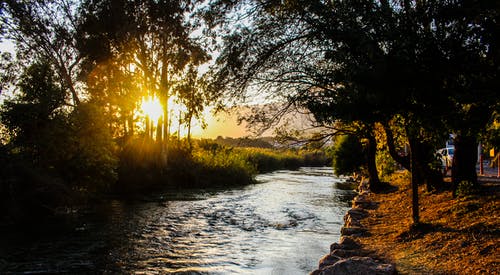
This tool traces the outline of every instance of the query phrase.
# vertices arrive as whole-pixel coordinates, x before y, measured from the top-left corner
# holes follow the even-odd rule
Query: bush
[[[67,157],[61,165],[60,173],[64,175],[66,179],[74,184],[91,192],[98,192],[109,189],[117,180],[117,171],[118,162],[116,146],[108,129],[107,124],[97,106],[90,103],[82,103],[69,115],[69,124],[66,136],[68,146],[61,149],[60,155]]]
[[[194,156],[195,162],[200,166],[201,173],[197,175],[203,175],[203,179],[198,178],[198,182],[205,186],[206,184],[213,185],[237,185],[253,183],[255,174],[257,173],[255,166],[250,162],[244,156],[233,149],[220,146],[217,150],[205,151],[200,149]]]
[[[455,193],[457,196],[462,197],[468,196],[477,193],[478,189],[477,185],[470,181],[461,181],[458,185]]]
[[[348,175],[354,173],[360,172],[362,165],[364,166],[366,157],[363,151],[363,147],[361,143],[357,137],[353,135],[347,135],[339,137],[334,147],[332,158],[334,171],[338,175]]]
[[[382,178],[386,178],[388,177],[396,171],[397,164],[394,160],[390,155],[387,150],[378,150],[377,152],[376,159],[377,169],[380,177]]]

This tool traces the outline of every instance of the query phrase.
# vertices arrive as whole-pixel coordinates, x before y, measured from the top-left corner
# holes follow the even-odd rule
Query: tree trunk
[[[452,178],[453,192],[456,196],[456,191],[460,183],[464,181],[471,182],[473,186],[477,186],[477,173],[476,169],[477,157],[477,142],[475,136],[465,135],[460,135],[460,134],[455,137],[455,146],[452,169]]]
[[[134,136],[134,125],[133,114],[129,114],[128,119],[128,132],[129,136]]]
[[[392,131],[389,127],[390,126],[383,124],[386,135],[387,142],[389,153],[393,159],[403,167],[409,171],[411,170],[410,161],[410,157],[408,156],[402,156],[396,151],[394,137]]]
[[[191,130],[192,116],[190,113],[187,119],[187,139],[190,153],[192,151],[191,134]]]
[[[429,165],[433,160],[434,156],[433,147],[429,144],[421,141],[417,138],[414,138],[414,148],[411,148],[413,154],[415,159],[412,165],[412,170],[416,175],[417,184],[425,184],[428,191],[441,190],[443,189],[443,178],[440,170],[433,170]]]
[[[163,129],[163,141],[161,149],[162,159],[165,166],[166,167],[168,167],[168,153],[169,147],[168,147],[170,131],[170,118],[168,112],[168,96],[165,100],[164,105],[164,109],[163,124],[164,122]]]
[[[145,126],[146,137],[149,138],[150,138],[150,120],[148,116],[146,115],[145,123],[146,125],[145,124],[146,128]]]
[[[161,152],[162,136],[162,126],[163,122],[161,116],[158,120],[157,124],[156,133],[156,141],[160,146],[160,154]]]
[[[377,145],[375,137],[372,132],[370,132],[367,137],[368,141],[367,146],[367,166],[369,177],[369,185],[371,190],[375,192],[380,190],[381,188],[381,184],[380,180],[378,176],[378,173],[376,165],[376,159]]]
[[[413,224],[415,225],[419,224],[419,212],[418,191],[418,186],[420,175],[417,163],[418,163],[418,153],[419,149],[418,142],[415,138],[409,138],[410,147],[411,163],[411,179],[412,201],[412,214]]]
[[[178,142],[180,142],[181,138],[180,134],[181,132],[181,125],[182,121],[181,116],[181,112],[179,109],[178,120],[178,127],[177,132]]]

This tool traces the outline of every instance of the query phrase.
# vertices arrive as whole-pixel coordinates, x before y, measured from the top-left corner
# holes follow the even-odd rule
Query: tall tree
[[[51,1],[27,1],[7,0],[2,2],[2,10],[5,14],[1,18],[6,37],[16,43],[19,58],[25,65],[41,59],[46,60],[54,67],[55,71],[58,75],[61,86],[69,95],[73,105],[79,105],[82,91],[80,87],[78,79],[79,67],[81,63],[81,57],[76,47],[76,38],[75,34],[77,22],[79,21],[79,15],[76,10],[79,1],[73,0]]]
[[[59,125],[64,124],[64,116],[62,111],[62,107],[65,101],[65,92],[56,82],[55,74],[48,63],[43,61],[36,63],[29,67],[21,77],[19,84],[19,90],[14,98],[4,102],[0,115],[0,119],[9,131],[12,143],[28,160],[29,158],[34,166],[45,167],[49,167],[54,164],[53,159],[56,158],[58,145],[52,141],[60,139],[56,137],[59,132],[54,125]]]
[[[176,83],[181,80],[184,68],[189,64],[196,66],[206,61],[208,57],[204,50],[189,36],[192,30],[187,17],[193,7],[194,3],[188,0],[168,1],[102,1],[97,4],[90,0],[84,2],[83,7],[86,19],[82,25],[81,34],[84,38],[83,49],[87,48],[87,60],[91,65],[108,60],[116,60],[123,57],[124,62],[119,70],[125,71],[123,66],[133,66],[132,72],[137,80],[138,89],[142,91],[144,96],[155,96],[160,99],[164,108],[163,126],[158,124],[157,129],[163,129],[164,133],[158,137],[167,137],[169,128],[168,107],[169,98],[177,93],[173,88]],[[146,131],[152,133],[151,127]],[[105,51],[98,51],[101,47]]]
[[[197,75],[197,71],[190,65],[182,82],[177,86],[179,102],[185,106],[186,110],[184,115],[185,119],[185,123],[187,127],[187,135],[188,143],[191,149],[191,130],[193,118],[198,120],[202,125],[200,126],[204,127],[203,114],[204,108],[207,103],[208,99],[207,95],[203,88],[203,80]]]
[[[455,189],[463,180],[477,185],[476,169],[478,141],[479,135],[483,132],[500,104],[498,99],[500,63],[500,49],[499,45],[500,23],[500,3],[493,1],[465,1],[458,4],[447,4],[439,14],[443,21],[438,24],[440,31],[449,34],[441,38],[442,43],[450,50],[446,55],[449,61],[448,73],[445,82],[444,88],[454,94],[450,98],[450,117],[447,117],[447,121],[452,131],[456,134],[455,143],[455,152],[452,169],[452,181]]]
[[[477,103],[484,107],[487,98],[495,101],[491,96],[497,84],[491,81],[497,74],[496,66],[457,66],[459,62],[471,59],[475,63],[486,65],[490,52],[497,52],[494,36],[498,27],[498,9],[496,4],[479,1],[364,1],[288,1],[284,3],[273,1],[243,1],[237,2],[215,1],[213,12],[205,16],[213,22],[219,22],[210,15],[220,15],[222,10],[231,10],[228,22],[241,15],[249,23],[231,31],[225,38],[223,50],[218,60],[219,69],[215,76],[215,83],[240,98],[255,87],[273,91],[271,95],[285,98],[290,102],[306,106],[319,120],[331,123],[338,120],[350,122],[361,121],[369,125],[375,122],[387,123],[397,116],[403,117],[412,155],[413,190],[417,191],[417,183],[424,179],[431,180],[433,176],[428,168],[432,149],[428,144],[455,119],[452,114],[464,114],[472,102],[462,101],[469,92]],[[474,79],[476,84],[488,83],[488,91],[483,98],[473,86],[463,85]],[[464,16],[472,5],[480,16]],[[418,206],[414,205],[414,222],[418,224]],[[473,131],[473,127],[467,123],[460,126]],[[471,116],[477,119],[481,117],[471,112]],[[485,108],[486,117],[492,113]],[[471,162],[466,167],[472,167]]]

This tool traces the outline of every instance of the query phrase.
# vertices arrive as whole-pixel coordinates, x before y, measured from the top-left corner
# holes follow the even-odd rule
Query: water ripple
[[[286,274],[307,273],[317,265],[317,260],[328,251],[329,244],[338,239],[343,215],[349,206],[347,202],[353,196],[352,192],[336,189],[336,183],[341,181],[334,177],[331,168],[306,168],[296,171],[279,171],[258,176],[259,184],[228,190],[191,190],[187,192],[160,194],[162,201],[126,202],[115,200],[101,206],[95,214],[91,214],[82,222],[59,232],[26,241],[12,232],[6,232],[0,241],[9,240],[0,252],[0,273],[10,272],[29,273],[121,273],[148,274],[182,273],[187,274],[266,274],[273,273]]]

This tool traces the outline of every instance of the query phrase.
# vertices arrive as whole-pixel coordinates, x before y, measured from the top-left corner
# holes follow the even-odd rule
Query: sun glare
[[[214,138],[218,136],[224,136],[239,137],[247,134],[245,127],[236,123],[236,117],[233,115],[222,115],[214,116],[212,113],[212,107],[206,107],[202,114],[203,120],[207,125],[207,128],[202,128],[202,122],[194,117],[191,121],[191,136],[197,138]],[[187,111],[185,106],[178,103],[177,97],[171,96],[168,102],[168,134],[174,136],[186,137],[188,133],[188,126],[186,125],[185,114]],[[163,117],[164,113],[164,108],[157,96],[147,96],[142,99],[136,113],[140,118],[148,117],[150,122],[149,127],[156,129],[159,119]],[[138,125],[145,128],[145,122],[143,119]]]
[[[149,97],[147,98],[142,100],[141,106],[141,110],[145,115],[149,117],[149,119],[156,123],[163,114],[163,108],[161,104],[159,99],[156,97]]]

